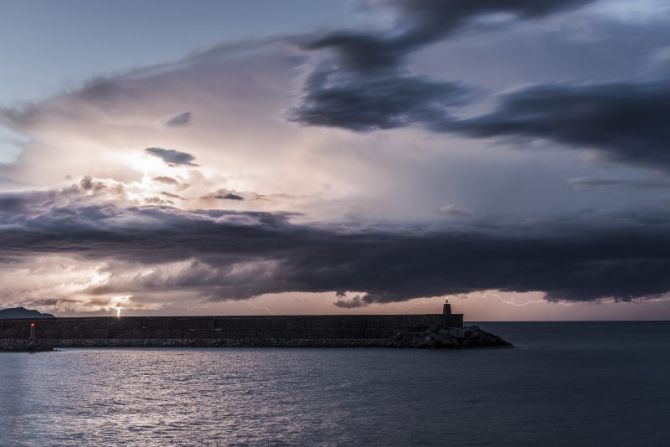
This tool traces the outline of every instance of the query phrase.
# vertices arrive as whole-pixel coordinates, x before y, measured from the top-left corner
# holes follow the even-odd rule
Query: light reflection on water
[[[435,351],[379,349],[161,349],[74,350],[36,354],[0,354],[0,446],[164,445],[372,445],[387,446],[428,445],[489,446],[584,445],[670,445],[670,428],[666,422],[670,409],[670,387],[666,386],[670,371],[670,323],[552,324],[509,324],[483,325],[518,344],[516,349],[465,351]]]

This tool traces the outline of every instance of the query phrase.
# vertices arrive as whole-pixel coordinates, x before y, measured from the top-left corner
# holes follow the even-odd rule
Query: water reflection
[[[670,371],[670,324],[632,325],[497,325],[491,329],[516,343],[516,349],[444,352],[401,349],[207,349],[68,350],[36,354],[0,354],[0,446],[42,445],[67,446],[94,445],[380,445],[389,446],[434,445],[559,446],[602,445],[670,445],[670,433],[665,420],[670,410],[670,387],[664,386]]]

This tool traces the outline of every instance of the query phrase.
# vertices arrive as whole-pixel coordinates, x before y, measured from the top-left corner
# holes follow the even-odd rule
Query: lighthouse
[[[459,328],[463,328],[463,314],[453,314],[451,308],[451,304],[446,299],[443,307],[442,322],[443,326],[448,328],[450,327]]]

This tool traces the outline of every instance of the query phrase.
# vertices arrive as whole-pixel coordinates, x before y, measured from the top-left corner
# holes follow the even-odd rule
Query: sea
[[[442,350],[356,348],[110,349],[64,349],[53,353],[0,353],[0,446],[496,446],[670,446],[670,322],[565,322],[557,323],[480,323],[480,327],[510,340],[516,347],[508,349]]]

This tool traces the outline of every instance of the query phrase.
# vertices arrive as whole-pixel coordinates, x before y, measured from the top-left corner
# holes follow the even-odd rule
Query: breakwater
[[[34,348],[55,346],[62,347],[252,347],[256,346],[281,347],[465,347],[508,345],[505,341],[476,327],[463,328],[462,314],[452,314],[448,302],[441,314],[406,315],[294,316],[214,316],[192,317],[115,317],[65,318],[35,320],[25,319],[0,319],[0,350],[20,350],[23,345]]]
[[[38,339],[61,340],[271,340],[320,339],[324,340],[345,339],[380,339],[392,337],[398,332],[419,331],[442,325],[442,314],[428,315],[329,316],[287,316],[167,317],[131,317],[59,318],[51,320],[0,320],[0,339],[26,339],[30,337],[30,324],[35,322],[34,335]]]
[[[50,351],[55,349],[55,345],[53,341],[32,339],[0,339],[0,351],[36,352],[41,351]]]

